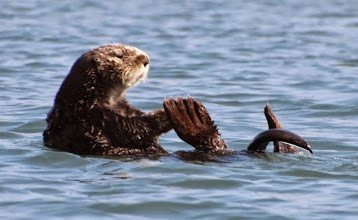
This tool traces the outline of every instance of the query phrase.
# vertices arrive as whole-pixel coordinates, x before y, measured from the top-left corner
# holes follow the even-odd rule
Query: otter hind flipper
[[[249,145],[247,149],[250,151],[264,151],[267,145],[270,141],[281,141],[289,143],[309,151],[311,153],[313,153],[311,147],[303,138],[296,134],[292,132],[286,130],[274,128],[272,128],[258,134]]]
[[[278,119],[274,113],[273,112],[271,106],[270,107],[267,103],[264,109],[264,113],[268,124],[269,129],[282,129],[282,125],[280,124]],[[274,152],[287,153],[297,153],[298,151],[298,149],[294,146],[290,144],[282,142],[277,140],[273,140],[274,146]],[[264,147],[263,148],[264,143],[261,143],[261,146],[258,146],[258,148],[263,149],[261,148],[265,149],[268,143],[268,141]],[[312,150],[308,150],[311,152],[312,154]],[[303,148],[307,150],[307,149],[303,147]]]
[[[273,112],[271,106],[267,104],[266,105],[264,108],[264,112],[268,125],[269,129],[276,128],[282,128],[281,124],[279,123],[278,119]],[[277,141],[273,141],[274,147],[274,152],[286,153],[291,152],[297,152],[296,148],[292,147],[291,145],[287,144]]]
[[[225,150],[227,147],[224,141],[221,139],[220,134],[216,126],[210,116],[204,105],[189,97],[185,99],[181,98],[176,99],[168,99],[164,101],[164,108],[170,121],[171,121],[173,127],[177,134],[182,140],[191,145],[198,150],[208,152],[217,152]]]
[[[270,129],[273,128],[282,128],[282,127],[277,118],[273,112],[271,106],[267,104],[266,105],[264,108],[264,112],[268,125]]]

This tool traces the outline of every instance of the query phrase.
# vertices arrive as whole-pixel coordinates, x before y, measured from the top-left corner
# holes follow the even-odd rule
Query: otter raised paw
[[[202,151],[211,152],[220,152],[226,150],[227,146],[220,136],[217,127],[211,119],[205,107],[200,103],[190,98],[185,99],[179,98],[177,99],[169,99],[164,102],[164,108],[166,112],[168,117],[171,122],[174,129],[180,138],[198,150]]]

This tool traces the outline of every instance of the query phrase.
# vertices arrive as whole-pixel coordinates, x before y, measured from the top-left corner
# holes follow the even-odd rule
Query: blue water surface
[[[297,1],[293,0],[261,1],[209,0],[185,1],[100,1],[96,0],[62,1],[29,0],[24,1],[0,0],[0,219],[245,219],[357,219],[358,211],[358,2],[354,0],[337,0]],[[134,45],[147,52],[151,58],[151,68],[148,80],[128,92],[128,99],[132,104],[145,111],[161,108],[165,97],[191,96],[203,102],[218,125],[223,137],[233,149],[244,149],[255,135],[267,128],[263,112],[264,105],[269,102],[284,127],[301,135],[313,146],[314,154],[284,155],[270,153],[265,157],[239,157],[228,163],[202,162],[198,161],[186,162],[172,157],[155,160],[146,159],[131,161],[116,158],[84,157],[43,147],[42,132],[46,126],[45,119],[60,85],[75,60],[84,52],[100,45],[118,42]],[[193,149],[177,137],[173,131],[160,138],[161,145],[170,152]]]

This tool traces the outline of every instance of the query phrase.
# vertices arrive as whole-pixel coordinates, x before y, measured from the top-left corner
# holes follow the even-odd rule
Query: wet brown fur
[[[169,154],[156,142],[160,135],[174,128],[180,138],[195,148],[197,152],[202,152],[208,155],[230,155],[235,152],[230,149],[222,138],[215,124],[203,104],[191,98],[169,99],[164,102],[164,109],[148,113],[143,112],[128,103],[125,97],[126,90],[145,78],[149,67],[149,57],[142,51],[134,47],[117,44],[113,44],[96,48],[85,53],[75,62],[56,95],[54,105],[47,117],[47,127],[43,133],[45,146],[83,155],[127,156],[161,156]],[[293,147],[280,141],[289,142],[312,152],[308,144],[300,137],[294,133],[282,130],[280,124],[269,106],[265,106],[265,114],[270,130],[264,131],[254,138],[247,150],[260,152],[265,151],[267,143],[273,140],[275,152],[291,153],[298,151]],[[199,154],[188,154],[197,157]]]
[[[172,128],[163,109],[146,114],[128,103],[125,97],[125,90],[145,78],[141,70],[150,64],[147,55],[135,48],[118,44],[102,46],[84,53],[74,64],[70,72],[62,84],[56,96],[54,105],[47,118],[48,125],[43,134],[45,146],[83,155],[134,156],[166,155],[167,153],[157,142],[158,137]]]

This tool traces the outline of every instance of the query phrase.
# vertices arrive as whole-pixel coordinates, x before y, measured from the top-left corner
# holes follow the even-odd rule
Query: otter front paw
[[[225,142],[221,139],[220,135],[216,126],[210,117],[209,113],[203,105],[190,97],[185,99],[181,98],[175,99],[169,99],[164,101],[164,108],[171,123],[174,129],[178,135],[182,140],[196,148],[197,150],[215,152],[221,151],[227,148]]]

